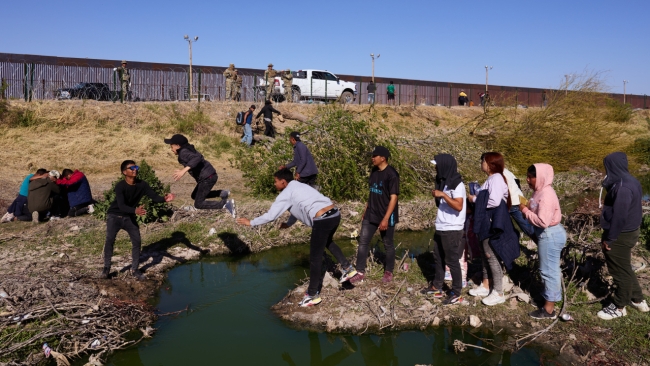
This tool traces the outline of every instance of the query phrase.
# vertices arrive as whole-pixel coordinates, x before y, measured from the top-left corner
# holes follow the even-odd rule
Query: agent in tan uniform
[[[268,64],[268,68],[265,72],[264,75],[264,79],[266,82],[266,94],[265,99],[270,101],[273,90],[275,82],[275,80],[274,80],[277,75],[277,71],[273,69],[273,65],[274,64],[270,63]]]
[[[230,64],[228,68],[225,70],[223,74],[225,78],[226,88],[225,97],[227,101],[233,99],[234,92],[233,88],[235,81],[236,77],[235,68],[234,64]]]
[[[292,96],[292,90],[293,76],[290,70],[288,69],[283,73],[282,78],[284,86],[284,93],[285,101],[287,102],[291,102],[293,101]]]
[[[238,74],[238,70],[236,68],[235,71],[235,76],[234,85],[233,96],[233,100],[238,101],[242,100],[241,99],[241,91],[243,82],[243,78]]]

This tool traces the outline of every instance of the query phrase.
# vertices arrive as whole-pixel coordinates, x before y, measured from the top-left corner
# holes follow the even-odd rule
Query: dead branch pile
[[[65,364],[68,359],[78,358],[85,354],[106,354],[135,344],[154,331],[148,327],[155,319],[154,309],[142,302],[122,301],[105,297],[94,287],[73,278],[60,278],[33,274],[5,276],[0,281],[0,359],[14,359],[12,365],[34,365],[42,361],[45,356],[43,352],[43,344],[47,342],[51,348],[59,364]],[[142,335],[137,340],[126,340],[125,334],[137,329],[142,329]]]

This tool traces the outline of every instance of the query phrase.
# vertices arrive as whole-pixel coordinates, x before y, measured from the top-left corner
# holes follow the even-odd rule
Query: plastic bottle
[[[50,356],[51,352],[51,348],[49,347],[47,343],[44,343],[43,348],[42,346],[46,358]]]

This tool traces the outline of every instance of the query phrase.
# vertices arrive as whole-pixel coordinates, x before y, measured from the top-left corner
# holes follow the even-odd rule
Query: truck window
[[[306,79],[307,77],[307,72],[305,71],[293,71],[292,73],[294,78]]]
[[[328,80],[332,81],[336,81],[338,80],[337,77],[336,78],[333,74],[326,72],[324,73],[323,73],[327,81]]]
[[[322,72],[317,71],[313,71],[312,74],[312,79],[316,79],[325,80],[325,78]]]

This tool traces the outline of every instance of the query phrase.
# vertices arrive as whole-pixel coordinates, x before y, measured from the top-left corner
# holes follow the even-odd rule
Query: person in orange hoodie
[[[552,186],[554,172],[551,165],[542,163],[531,165],[527,171],[527,183],[534,192],[527,206],[520,202],[520,209],[528,221],[533,225],[537,241],[541,276],[544,283],[543,296],[546,304],[529,314],[533,319],[555,319],[557,315],[554,310],[556,301],[562,301],[562,273],[560,267],[561,253],[566,243],[566,233],[561,221],[562,216],[558,197]]]

